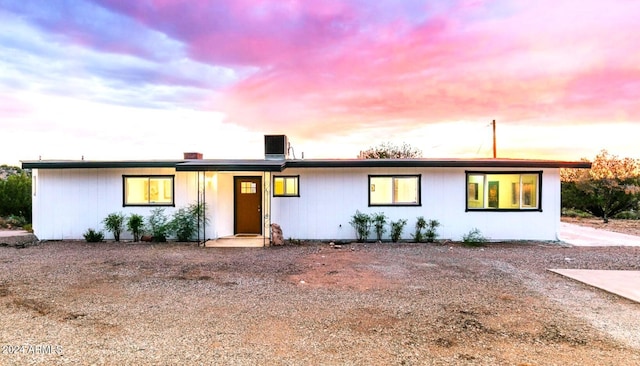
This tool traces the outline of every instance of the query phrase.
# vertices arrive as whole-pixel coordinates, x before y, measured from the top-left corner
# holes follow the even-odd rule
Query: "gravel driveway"
[[[640,269],[640,247],[564,247],[550,243],[493,244],[483,248],[469,248],[456,244],[352,244],[336,250],[323,243],[267,248],[202,248],[187,244],[160,244],[50,242],[22,249],[0,246],[0,302],[3,310],[0,319],[0,364],[106,364],[363,365],[621,365],[640,364],[640,305],[548,272],[545,268]]]

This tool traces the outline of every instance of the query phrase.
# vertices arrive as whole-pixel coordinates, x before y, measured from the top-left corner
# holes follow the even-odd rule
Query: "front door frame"
[[[263,226],[262,222],[263,214],[263,190],[262,183],[263,185],[263,180],[262,176],[256,175],[252,175],[250,176],[234,176],[233,183],[233,192],[234,196],[233,200],[234,218],[234,235],[239,234],[251,234],[262,235],[263,231]],[[257,226],[259,231],[255,233],[252,232],[250,233],[238,232],[238,219],[239,215],[238,208],[238,201],[239,197],[238,186],[238,181],[243,180],[251,180],[257,182],[256,191],[258,195],[258,204],[257,211],[259,212],[259,216]]]

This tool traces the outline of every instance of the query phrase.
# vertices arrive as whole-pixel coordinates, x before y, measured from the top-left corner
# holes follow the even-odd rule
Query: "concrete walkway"
[[[636,236],[624,234],[583,226],[562,222],[561,221],[558,235],[558,239],[566,243],[577,246],[640,246],[640,236]]]
[[[22,236],[29,235],[30,233],[24,230],[0,230],[0,237],[9,237]]]
[[[572,279],[640,303],[640,271],[622,270],[596,270],[574,269],[548,269],[550,271]],[[567,223],[561,221],[559,236],[559,240],[575,246],[640,246],[640,236],[636,236],[624,234]]]
[[[571,269],[548,269],[550,271],[583,283],[590,285],[640,303],[640,271],[608,270],[593,270]]]

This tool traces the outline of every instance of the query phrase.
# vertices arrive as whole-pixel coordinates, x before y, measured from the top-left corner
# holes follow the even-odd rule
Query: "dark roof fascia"
[[[51,161],[38,160],[34,161],[22,161],[22,169],[76,169],[99,168],[175,168],[178,163],[184,162],[184,160],[148,161]]]
[[[357,159],[343,160],[335,159],[333,160],[290,160],[286,161],[286,168],[367,168],[371,167],[392,168],[403,168],[428,167],[447,168],[451,167],[464,168],[580,168],[591,169],[591,162],[577,162],[538,160],[498,159],[471,159],[467,160],[459,159],[442,160],[430,159]]]
[[[285,167],[286,162],[283,160],[198,160],[196,161],[191,161],[178,164],[176,166],[176,171],[245,171],[274,172],[281,172]]]
[[[178,171],[251,171],[280,172],[288,168],[411,168],[421,167],[450,168],[570,168],[587,169],[591,168],[591,162],[580,161],[576,162],[541,160],[495,159],[370,159],[337,159],[315,160],[178,160],[120,161],[45,161],[41,160],[31,161],[22,161],[22,169],[72,169],[95,168],[174,168]]]

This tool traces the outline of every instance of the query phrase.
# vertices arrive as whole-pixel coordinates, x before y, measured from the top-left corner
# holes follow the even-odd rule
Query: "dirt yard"
[[[0,246],[1,364],[121,364],[346,365],[378,364],[386,365],[640,365],[640,305],[545,271],[549,268],[640,269],[640,248],[570,248],[551,243],[493,244],[484,248],[469,248],[456,244],[354,244],[335,249],[324,243],[261,249],[205,248],[184,244],[49,242],[21,249]]]

